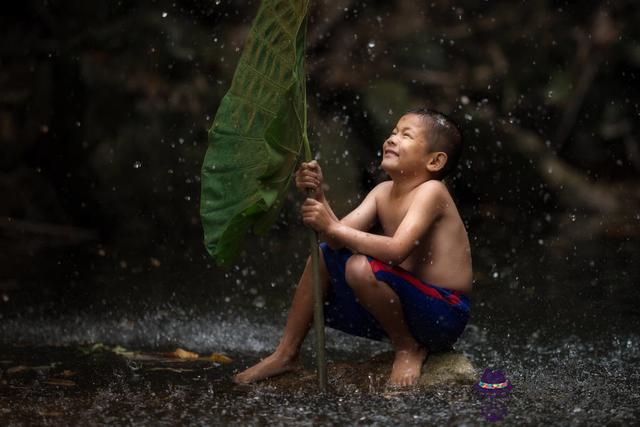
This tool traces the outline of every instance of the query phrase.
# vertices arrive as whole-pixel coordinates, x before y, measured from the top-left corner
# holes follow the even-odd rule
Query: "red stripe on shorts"
[[[438,299],[445,301],[453,305],[460,303],[460,300],[457,295],[460,294],[460,291],[451,290],[452,293],[446,297],[444,296],[434,288],[425,284],[419,279],[411,275],[405,270],[398,267],[390,266],[378,260],[369,260],[374,274],[379,271],[387,272],[395,275],[403,279],[408,282],[426,295]]]

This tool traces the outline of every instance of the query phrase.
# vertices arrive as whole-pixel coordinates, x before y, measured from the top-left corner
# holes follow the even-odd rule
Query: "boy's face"
[[[406,175],[409,174],[423,173],[429,160],[428,150],[427,131],[425,120],[421,117],[415,114],[406,114],[400,118],[396,126],[390,135],[383,144],[381,168],[388,173],[398,172]]]

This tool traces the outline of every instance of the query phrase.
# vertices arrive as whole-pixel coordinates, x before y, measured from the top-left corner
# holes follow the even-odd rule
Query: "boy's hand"
[[[321,202],[312,198],[307,198],[303,204],[301,210],[304,224],[311,227],[319,233],[327,233],[331,228],[333,226],[338,223],[329,213],[325,205]]]
[[[295,173],[295,177],[296,187],[301,191],[306,193],[307,189],[315,190],[315,195],[316,199],[322,201],[324,196],[322,185],[323,183],[323,177],[321,168],[317,161],[314,160],[308,163],[303,162],[300,167]]]

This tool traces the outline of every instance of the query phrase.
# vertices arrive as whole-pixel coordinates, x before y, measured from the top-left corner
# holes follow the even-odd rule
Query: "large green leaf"
[[[200,212],[204,231],[204,244],[219,265],[229,265],[237,256],[245,236],[250,229],[259,234],[265,233],[276,219],[284,200],[303,142],[309,152],[306,131],[306,102],[304,60],[308,0],[264,0],[258,9],[242,52],[229,90],[222,100],[208,134],[209,144],[202,168]]]

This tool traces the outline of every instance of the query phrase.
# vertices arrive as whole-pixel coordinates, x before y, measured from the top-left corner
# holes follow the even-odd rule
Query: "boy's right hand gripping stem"
[[[323,200],[324,197],[322,185],[323,181],[322,171],[318,162],[314,160],[307,163],[303,162],[298,170],[296,171],[295,176],[296,187],[301,191],[306,194],[307,190],[314,190],[316,200]]]

